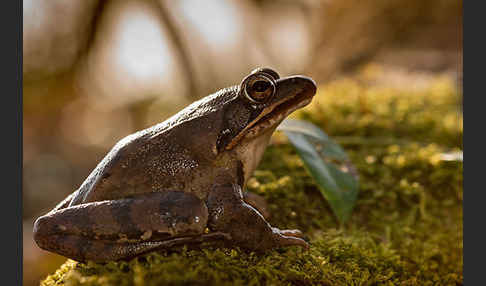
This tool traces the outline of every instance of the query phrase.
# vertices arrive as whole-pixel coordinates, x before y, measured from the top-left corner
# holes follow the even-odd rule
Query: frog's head
[[[316,92],[316,84],[311,78],[299,75],[282,78],[274,70],[267,68],[259,68],[254,70],[247,76],[238,85],[222,89],[193,103],[159,126],[155,126],[156,130],[169,130],[174,126],[179,126],[174,133],[182,144],[190,144],[183,150],[189,150],[201,161],[212,162],[205,165],[213,169],[215,165],[228,167],[233,164],[227,161],[237,159],[243,167],[244,177],[245,182],[253,172],[260,160],[272,134],[280,123],[292,112],[310,103]],[[157,137],[159,133],[148,135]]]
[[[219,153],[230,152],[236,155],[243,165],[246,181],[258,164],[273,132],[280,123],[292,112],[310,103],[316,92],[316,84],[311,78],[299,75],[282,78],[274,70],[267,68],[257,68],[243,79],[240,85],[234,90],[235,94],[232,100],[228,102],[221,111],[222,121],[222,127],[217,138],[216,147]]]

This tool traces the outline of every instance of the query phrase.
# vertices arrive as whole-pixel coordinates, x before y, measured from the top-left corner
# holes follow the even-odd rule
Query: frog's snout
[[[299,75],[294,77],[293,76],[293,81],[296,82],[297,86],[301,87],[302,92],[306,93],[306,95],[313,96],[316,94],[317,89],[317,85],[315,81],[311,78],[306,76]]]
[[[305,93],[309,96],[313,97],[316,93],[317,89],[317,85],[315,81],[311,78],[306,76],[297,76],[297,80],[300,82],[298,83],[304,87],[302,89],[304,93]]]
[[[46,231],[45,219],[42,217],[38,217],[34,223],[33,230],[34,241],[38,244],[38,246],[42,248],[42,242],[46,235],[47,234]]]
[[[305,76],[301,75],[292,76],[283,78],[277,81],[277,94],[276,99],[289,98],[294,98],[292,97],[301,98],[312,98],[316,94],[317,88],[316,82],[312,78]]]

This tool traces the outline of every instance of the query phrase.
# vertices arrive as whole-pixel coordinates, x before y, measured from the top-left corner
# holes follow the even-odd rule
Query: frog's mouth
[[[273,99],[263,111],[235,137],[233,139],[226,147],[228,150],[233,148],[239,141],[255,138],[269,130],[275,129],[287,116],[296,110],[309,104],[316,92],[316,84],[311,78],[303,76],[294,76],[277,80],[277,91]]]

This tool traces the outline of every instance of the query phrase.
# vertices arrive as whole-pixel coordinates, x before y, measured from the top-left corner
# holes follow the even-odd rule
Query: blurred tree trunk
[[[181,65],[180,65],[183,70],[185,74],[189,92],[187,96],[189,100],[193,100],[197,99],[202,96],[196,80],[195,71],[192,63],[189,56],[189,52],[183,40],[181,35],[181,31],[175,24],[171,17],[170,12],[167,8],[166,4],[164,0],[155,0],[156,3],[159,10],[160,17],[167,31],[167,35],[170,41],[174,44],[175,48],[174,50],[177,56],[180,61]]]
[[[47,79],[65,73],[71,73],[92,47],[93,42],[100,18],[108,1],[91,0],[67,2],[59,0],[49,1],[24,1],[23,49],[23,78],[25,83]]]
[[[451,0],[437,1],[405,0],[396,1],[380,0],[361,1],[357,0],[341,0],[320,2],[314,10],[313,18],[318,20],[313,23],[315,37],[313,61],[309,65],[310,72],[316,79],[325,81],[337,76],[341,73],[353,70],[360,65],[371,60],[385,49],[407,49],[414,50],[457,51],[462,50],[462,1]],[[444,54],[443,59],[449,56]]]

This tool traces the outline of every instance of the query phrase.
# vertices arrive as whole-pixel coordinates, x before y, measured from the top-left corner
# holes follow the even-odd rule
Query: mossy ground
[[[294,116],[316,123],[346,149],[360,173],[360,190],[356,206],[348,222],[344,225],[338,224],[329,207],[293,149],[281,134],[274,137],[274,144],[267,149],[261,164],[248,185],[248,189],[266,197],[272,213],[271,224],[283,228],[299,228],[308,236],[312,245],[308,252],[295,247],[274,250],[264,254],[249,253],[235,249],[220,249],[209,247],[202,250],[184,250],[171,253],[151,253],[127,262],[111,262],[104,265],[93,263],[82,264],[69,260],[55,273],[47,277],[40,285],[235,285],[457,285],[463,284],[462,162],[443,160],[443,153],[462,149],[462,116],[460,110],[460,96],[449,80],[439,78],[423,90],[407,90],[373,86],[368,83],[350,79],[341,80],[319,87],[314,103]]]

